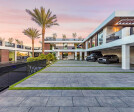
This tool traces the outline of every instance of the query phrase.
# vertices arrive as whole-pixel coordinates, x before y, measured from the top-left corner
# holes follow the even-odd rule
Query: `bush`
[[[27,62],[33,62],[34,61],[34,57],[28,57],[27,60]]]
[[[38,57],[42,60],[43,59],[46,59],[46,55],[45,54],[42,54]]]
[[[54,54],[50,53],[46,55],[44,54],[39,55],[41,56],[35,57],[31,57],[27,58],[27,62],[39,61],[40,60],[46,59],[47,60],[47,64],[50,64],[52,60],[53,61],[56,61],[57,59]]]

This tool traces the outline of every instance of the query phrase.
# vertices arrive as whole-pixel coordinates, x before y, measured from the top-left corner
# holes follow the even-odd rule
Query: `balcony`
[[[15,43],[13,43],[5,42],[5,46],[7,47],[11,47],[15,48]]]
[[[73,39],[69,38],[71,39],[66,38],[66,39],[59,38],[47,37],[46,37],[45,41],[83,41],[85,39]]]
[[[17,48],[23,49],[25,47],[22,45],[17,45]]]
[[[0,46],[2,46],[2,41],[0,41]]]
[[[31,47],[27,46],[25,46],[25,49],[30,50],[31,50]]]
[[[106,43],[108,43],[122,38],[122,30],[119,31],[114,33],[107,36],[106,39]]]

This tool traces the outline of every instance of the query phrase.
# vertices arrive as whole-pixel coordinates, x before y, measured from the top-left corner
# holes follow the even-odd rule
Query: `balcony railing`
[[[31,47],[27,46],[25,46],[25,49],[30,50],[31,50]]]
[[[65,38],[67,39],[57,38],[57,39],[50,37],[52,38],[46,38],[45,41],[83,41],[83,39],[71,39]]]
[[[13,43],[5,42],[5,46],[7,47],[11,47],[15,48],[15,43]]]
[[[2,46],[2,41],[0,41],[0,46]]]
[[[106,43],[108,43],[122,38],[122,30],[119,31],[107,36],[106,39]]]

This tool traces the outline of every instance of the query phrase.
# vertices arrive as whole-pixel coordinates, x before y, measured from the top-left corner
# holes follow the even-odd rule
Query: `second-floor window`
[[[103,31],[101,31],[98,35],[98,46],[103,44]]]
[[[67,49],[68,47],[67,43],[64,43],[63,46],[64,49]]]

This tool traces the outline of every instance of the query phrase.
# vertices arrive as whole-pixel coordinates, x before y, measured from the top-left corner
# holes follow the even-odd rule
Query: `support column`
[[[75,52],[75,60],[77,60],[77,52]]]
[[[85,44],[85,49],[88,49],[88,41],[86,41]]]
[[[87,51],[85,51],[84,54],[84,58],[86,61],[87,55]]]
[[[14,61],[17,62],[17,51],[14,51]]]
[[[59,60],[60,58],[60,52],[58,51],[57,59]]]
[[[80,52],[80,62],[82,59],[82,52]]]
[[[122,45],[122,69],[130,69],[130,45]]]

